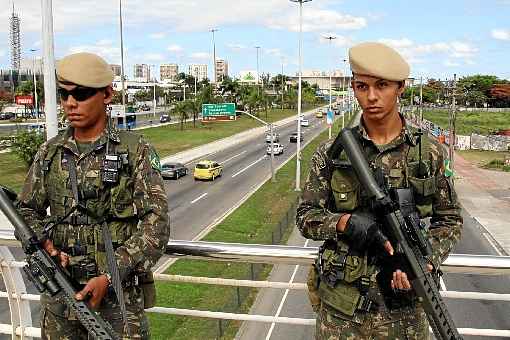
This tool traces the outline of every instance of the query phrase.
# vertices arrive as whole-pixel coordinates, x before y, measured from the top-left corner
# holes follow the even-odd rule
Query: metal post
[[[329,80],[329,111],[332,111],[332,74],[333,70],[332,69],[333,65],[330,65]],[[336,36],[328,35],[330,36],[324,36],[324,38],[329,40],[329,45],[331,50],[331,44],[333,39],[336,39]],[[328,132],[329,139],[331,139],[332,135],[332,130],[331,132],[332,127],[330,123],[329,125]]]
[[[420,104],[419,108],[420,120],[420,127],[423,120],[423,107],[422,103],[423,99],[423,77],[420,77]]]
[[[153,116],[155,119],[156,115],[156,81],[155,72],[154,70],[153,81]],[[155,65],[152,65],[153,69],[155,69]]]
[[[299,33],[298,58],[299,62],[298,81],[298,94],[297,133],[298,134],[297,139],[296,165],[296,180],[295,191],[301,191],[300,186],[300,175],[301,169],[300,165],[301,151],[301,123],[302,87],[302,14],[303,2],[309,2],[312,0],[289,0],[292,2],[299,2]]]
[[[126,101],[125,94],[125,79],[124,62],[124,58],[123,37],[123,31],[122,10],[122,0],[119,0],[119,18],[120,34],[120,38],[121,60],[121,84],[122,100],[122,104],[125,110]]]
[[[52,0],[41,0],[42,10],[42,22],[44,61],[44,79],[45,101],[46,131],[48,140],[57,135],[58,131],[57,113],[56,92],[55,60],[54,55],[53,29]]]
[[[39,115],[38,104],[37,85],[36,65],[36,57],[34,54],[33,65],[33,71],[34,91],[34,105],[36,116],[36,122],[38,125],[39,121]],[[38,50],[34,49],[30,49],[31,52],[35,52]]]
[[[456,104],[456,100],[455,96],[456,92],[456,74],[454,74],[453,85],[451,94],[452,96],[451,112],[450,116],[449,129],[450,130],[449,135],[449,152],[450,164],[450,168],[453,172],[454,166],[454,154],[455,136]]]
[[[271,171],[271,180],[272,182],[276,182],[275,176],[274,165],[274,147],[273,128],[273,124],[271,123],[269,124],[270,132],[270,137],[271,135],[270,141],[270,145],[271,151],[270,155],[271,159],[270,165]]]
[[[260,78],[259,71],[259,54],[260,46],[255,46],[256,50],[256,58],[257,76],[257,93],[260,94],[259,82]]]
[[[345,128],[345,111],[346,113],[345,106],[345,94],[344,94],[346,82],[345,75],[346,71],[346,59],[343,59],[342,86],[342,129]]]
[[[281,92],[282,90],[281,99],[281,103],[282,111],[284,108],[284,74],[284,68],[283,57],[282,60],[282,68],[281,77],[282,87]]]
[[[214,28],[209,31],[212,32],[213,48],[213,65],[214,79],[214,83],[217,83],[216,65],[216,60],[215,43],[215,32],[219,30]]]

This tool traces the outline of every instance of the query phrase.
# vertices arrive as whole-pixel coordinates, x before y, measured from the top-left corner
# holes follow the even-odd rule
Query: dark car
[[[297,143],[297,138],[298,134],[297,132],[293,132],[290,136],[289,141],[292,143]],[[303,133],[301,133],[300,140],[301,141],[303,141]]]
[[[160,116],[160,123],[165,123],[170,121],[171,119],[170,115],[166,114],[164,114]]]
[[[163,178],[172,178],[177,179],[188,174],[188,169],[181,163],[164,163],[166,164],[162,164],[162,169],[161,174]]]

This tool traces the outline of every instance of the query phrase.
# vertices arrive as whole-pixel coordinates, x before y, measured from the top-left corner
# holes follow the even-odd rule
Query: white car
[[[304,127],[308,127],[309,125],[309,120],[307,119],[302,118],[300,121],[300,125]]]
[[[273,136],[272,140],[273,139],[272,141],[274,142],[278,142],[279,140],[279,134],[277,133],[273,133],[272,138]],[[271,142],[271,135],[272,134],[268,133],[266,135],[266,142],[269,143]]]
[[[274,155],[278,155],[283,154],[283,145],[282,145],[278,143],[273,143],[273,153]],[[267,148],[267,154],[271,155],[271,145],[268,145]]]

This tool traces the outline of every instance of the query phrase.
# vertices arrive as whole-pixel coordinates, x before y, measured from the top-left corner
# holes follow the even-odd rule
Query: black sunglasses
[[[65,101],[68,99],[69,95],[72,95],[75,100],[78,101],[84,101],[95,95],[98,91],[102,90],[102,89],[86,87],[79,87],[79,86],[71,90],[67,90],[63,88],[59,88],[58,91],[61,100]]]

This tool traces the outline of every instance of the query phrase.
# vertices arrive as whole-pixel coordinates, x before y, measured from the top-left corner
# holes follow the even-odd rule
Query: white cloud
[[[227,42],[226,47],[229,48],[229,49],[237,52],[238,51],[247,49],[247,47],[245,45],[232,43],[228,43]]]
[[[335,30],[355,30],[363,28],[367,26],[367,19],[360,17],[356,17],[338,12],[333,10],[329,10],[313,7],[306,9],[303,14],[303,23],[302,28],[304,32]],[[291,11],[286,11],[285,13],[281,13],[281,16],[276,16],[267,18],[266,25],[275,29],[287,29],[293,31],[299,31],[299,16],[295,13]]]
[[[165,58],[162,54],[156,53],[147,53],[142,56],[142,60],[144,60],[148,62],[159,62],[165,60]]]
[[[94,53],[99,55],[111,63],[120,63],[120,47],[113,45],[112,41],[108,40],[101,40],[92,45],[83,45],[73,46],[68,49],[69,54],[81,52],[87,52]]]
[[[510,41],[510,30],[498,29],[493,29],[491,32],[491,36],[495,39],[499,40]]]
[[[152,39],[162,39],[166,37],[166,34],[163,32],[155,32],[157,33],[153,33],[149,34],[149,38]]]
[[[203,60],[212,58],[209,53],[205,52],[195,52],[190,55],[191,58],[195,59],[199,59]]]
[[[448,67],[458,67],[462,65],[460,63],[449,60],[445,60],[443,64]]]
[[[183,52],[183,48],[179,45],[175,44],[173,44],[167,47],[167,51],[171,52],[172,53],[179,54]]]

